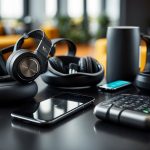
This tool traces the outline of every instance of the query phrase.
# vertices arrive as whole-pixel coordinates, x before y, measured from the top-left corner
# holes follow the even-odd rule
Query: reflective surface
[[[99,121],[93,114],[93,108],[95,107],[90,107],[79,112],[69,117],[50,127],[46,128],[41,128],[36,126],[30,125],[25,124],[20,122],[12,121],[10,116],[11,112],[12,112],[19,108],[23,108],[28,111],[38,108],[31,100],[28,105],[27,101],[22,100],[21,103],[18,102],[11,105],[7,103],[5,107],[0,104],[0,150],[150,150],[150,131],[145,131],[134,128],[130,128],[125,126],[121,126],[110,123],[106,123]],[[34,98],[39,102],[44,99],[48,99],[48,98],[57,94],[61,92],[70,92],[79,93],[96,97],[96,104],[113,96],[117,94],[122,94],[122,90],[114,93],[104,93],[93,87],[88,89],[73,90],[63,90],[57,89],[53,87],[48,86],[42,82],[39,77],[37,81],[39,89],[39,94]],[[125,89],[124,93],[130,92],[137,93],[136,89]]]
[[[25,119],[28,118],[40,121],[44,121],[48,122],[53,120],[59,117],[63,116],[67,113],[74,110],[75,112],[79,107],[80,106],[86,104],[89,102],[94,101],[94,98],[92,97],[81,95],[70,93],[64,93],[64,92],[62,93],[57,95],[52,98],[51,98],[44,100],[39,103],[37,103],[38,107],[37,106],[36,110],[34,106],[33,109],[29,111],[21,109],[13,113],[13,116],[18,116]]]

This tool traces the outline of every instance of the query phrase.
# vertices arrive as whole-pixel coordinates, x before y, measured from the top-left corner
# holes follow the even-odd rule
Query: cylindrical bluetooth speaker
[[[123,80],[132,81],[135,79],[136,75],[139,71],[139,50],[140,38],[140,34],[139,27],[129,26],[120,26],[116,27],[108,27],[107,34],[107,63],[106,76],[107,82],[110,82],[118,80]]]

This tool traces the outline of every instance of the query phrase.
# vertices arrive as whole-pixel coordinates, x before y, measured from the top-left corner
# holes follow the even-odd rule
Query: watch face
[[[22,59],[19,64],[19,69],[21,73],[23,76],[28,78],[33,77],[38,73],[39,73],[40,69],[40,65],[38,60],[36,58],[32,57],[27,57],[23,59]]]

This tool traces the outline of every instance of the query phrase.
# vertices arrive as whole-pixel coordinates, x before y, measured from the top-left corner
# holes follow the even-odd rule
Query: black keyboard
[[[94,114],[100,119],[114,122],[119,123],[141,127],[150,127],[150,97],[148,96],[137,95],[127,94],[121,94],[110,99],[102,102],[97,105],[94,110]]]

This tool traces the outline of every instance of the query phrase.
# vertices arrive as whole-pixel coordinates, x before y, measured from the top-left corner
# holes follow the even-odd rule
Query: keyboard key
[[[150,113],[150,111],[148,109],[144,109],[143,112],[147,114]]]
[[[146,113],[147,111],[150,112],[150,97],[146,96],[137,95],[125,94],[121,94],[123,95],[119,95],[114,97],[109,100],[102,102],[101,105],[107,105],[112,104],[116,107],[123,109],[126,109],[140,111]],[[146,109],[149,108],[149,110]]]

